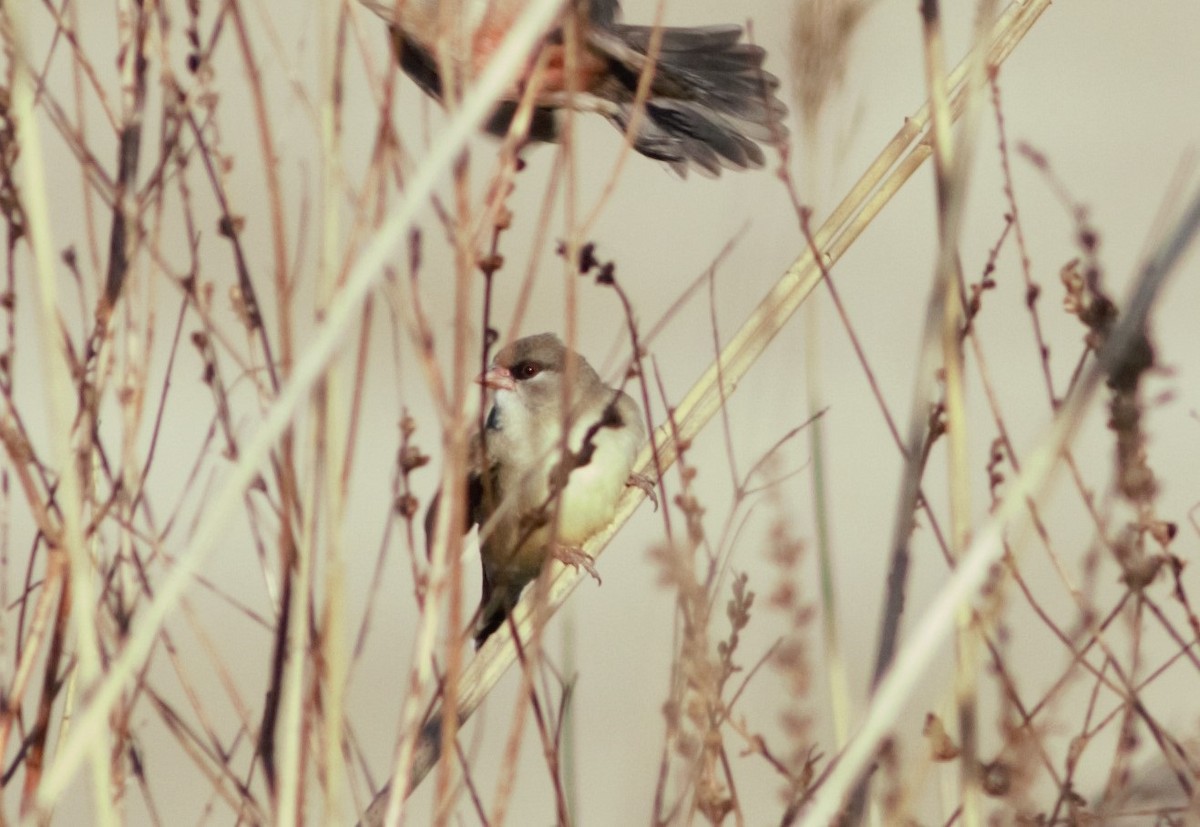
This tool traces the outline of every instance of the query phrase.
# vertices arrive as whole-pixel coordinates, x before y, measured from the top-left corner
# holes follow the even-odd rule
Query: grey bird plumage
[[[468,470],[465,530],[479,526],[483,589],[473,637],[478,647],[505,622],[523,591],[551,557],[593,570],[581,544],[612,521],[620,496],[629,483],[646,489],[649,483],[633,474],[633,463],[646,439],[638,405],[623,391],[608,387],[584,359],[566,348],[555,335],[546,333],[523,338],[500,350],[479,381],[493,391],[483,430],[473,440]],[[564,383],[570,380],[568,455],[562,453]],[[426,515],[427,538],[433,539],[439,498],[434,499]]]

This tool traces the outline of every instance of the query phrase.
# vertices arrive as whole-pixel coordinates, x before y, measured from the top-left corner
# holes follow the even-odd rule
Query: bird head
[[[497,352],[488,370],[477,378],[477,382],[494,391],[498,405],[507,406],[507,400],[515,398],[522,407],[532,413],[543,411],[559,411],[562,400],[562,383],[568,373],[572,374],[574,392],[571,401],[573,405],[586,401],[589,394],[604,387],[598,376],[586,361],[564,346],[560,339],[552,333],[543,333],[519,339]]]

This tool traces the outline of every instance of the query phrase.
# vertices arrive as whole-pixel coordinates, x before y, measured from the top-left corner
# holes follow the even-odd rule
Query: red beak
[[[516,384],[514,379],[509,369],[502,367],[494,366],[487,371],[475,379],[477,383],[494,390],[515,390]]]

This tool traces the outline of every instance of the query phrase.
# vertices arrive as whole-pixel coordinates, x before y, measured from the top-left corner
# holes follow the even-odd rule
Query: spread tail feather
[[[669,163],[682,176],[690,166],[714,176],[723,168],[740,169],[762,167],[766,160],[759,143],[782,139],[787,133],[781,122],[787,110],[776,96],[780,80],[761,68],[766,54],[761,47],[741,41],[742,29],[736,25],[661,29],[655,72],[644,110],[630,139],[640,153]],[[617,25],[609,30],[596,30],[591,42],[611,57],[612,78],[623,86],[623,94],[611,96],[624,102],[617,112],[607,115],[614,125],[627,132],[632,121],[637,85],[645,55],[652,50],[655,28],[648,26]]]

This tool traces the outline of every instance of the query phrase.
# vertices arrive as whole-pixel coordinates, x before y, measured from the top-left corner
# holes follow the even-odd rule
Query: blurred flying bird
[[[537,54],[528,61],[518,85],[504,94],[484,127],[498,137],[507,134],[527,83],[538,82],[527,138],[536,141],[557,141],[562,107],[600,113],[625,134],[639,153],[666,162],[682,176],[691,167],[714,177],[723,169],[761,168],[766,160],[759,144],[782,139],[787,134],[781,123],[787,109],[777,97],[779,79],[761,69],[766,54],[761,47],[743,42],[741,26],[661,27],[622,24],[618,0],[568,0],[568,12],[577,22],[579,53],[569,61],[563,25],[546,34],[541,49],[542,72],[536,72]],[[448,59],[467,84],[483,70],[528,0],[362,0],[363,4],[389,22],[394,48],[402,69],[426,92],[440,101],[443,95],[442,59]],[[634,120],[637,87],[653,56],[652,77],[642,114]],[[443,57],[437,46],[456,42],[470,44]],[[457,38],[449,21],[462,26],[462,36]],[[574,82],[568,82],[568,67],[574,68]],[[455,11],[465,19],[454,20]]]

